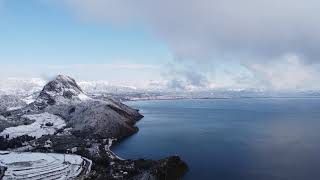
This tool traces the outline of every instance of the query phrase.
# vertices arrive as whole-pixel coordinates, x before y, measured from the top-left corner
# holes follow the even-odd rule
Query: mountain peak
[[[60,74],[59,75],[58,74],[54,80],[65,81],[76,81],[74,79],[69,76]]]
[[[47,84],[44,88],[48,87],[48,90],[60,91],[65,90],[73,90],[79,93],[83,93],[82,89],[80,88],[74,79],[68,76],[64,75],[57,75],[56,78],[48,83]]]
[[[49,82],[45,85],[40,93],[40,94],[36,100],[36,102],[37,106],[41,106],[44,107],[48,105],[52,105],[56,103],[57,102],[62,102],[66,100],[85,100],[90,99],[89,97],[85,95],[83,91],[79,86],[74,79],[68,76],[64,75],[57,75],[56,78]]]
[[[63,95],[63,94],[60,93],[65,93],[69,91],[72,92],[73,95],[77,95],[81,93],[83,93],[82,89],[80,88],[74,79],[68,76],[64,75],[57,75],[55,79],[47,83],[44,87],[42,91],[43,92]]]

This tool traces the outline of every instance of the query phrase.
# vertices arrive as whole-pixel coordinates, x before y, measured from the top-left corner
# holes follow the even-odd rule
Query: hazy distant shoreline
[[[275,97],[269,96],[271,97],[219,97],[213,98],[215,97],[201,98],[169,98],[149,99],[142,98],[140,99],[131,99],[122,101],[122,102],[139,101],[162,101],[179,100],[206,100],[223,99],[318,99],[320,98],[319,96],[315,96],[311,97],[310,96],[300,97],[293,96],[283,97]]]

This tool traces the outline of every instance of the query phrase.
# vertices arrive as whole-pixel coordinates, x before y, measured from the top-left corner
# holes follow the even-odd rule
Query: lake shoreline
[[[318,131],[320,115],[320,103],[319,98],[298,98],[246,98],[211,100],[175,100],[131,101],[126,104],[138,109],[145,115],[143,121],[138,122],[139,132],[112,147],[113,152],[124,158],[136,158],[141,157],[155,159],[171,154],[178,154],[188,163],[190,170],[183,178],[184,180],[203,179],[236,179],[240,180],[273,179],[279,175],[294,180],[300,180],[299,176],[309,180],[315,174],[320,175],[314,167],[318,167],[320,156],[315,152],[320,146],[318,142]],[[289,165],[295,163],[295,168]]]

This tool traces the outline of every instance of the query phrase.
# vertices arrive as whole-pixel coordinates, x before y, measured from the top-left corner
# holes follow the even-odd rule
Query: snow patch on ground
[[[46,112],[41,114],[25,115],[21,117],[36,121],[34,123],[27,125],[22,125],[14,127],[10,127],[1,132],[0,135],[1,136],[9,135],[9,139],[10,139],[24,135],[35,136],[33,137],[39,138],[44,135],[54,134],[57,130],[62,128],[66,126],[66,124],[64,120],[58,116]],[[46,124],[50,124],[53,126],[46,126]]]
[[[91,98],[84,94],[85,93],[80,93],[77,97],[82,101],[90,100]]]
[[[36,99],[37,98],[32,95],[30,95],[28,96],[23,99],[22,100],[28,104],[29,104],[35,101]]]
[[[7,108],[7,111],[11,111],[23,108],[23,106],[17,106],[15,107],[11,107]]]

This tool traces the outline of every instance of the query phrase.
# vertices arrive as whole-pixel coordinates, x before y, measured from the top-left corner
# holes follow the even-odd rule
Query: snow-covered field
[[[53,179],[62,179],[60,180],[68,179],[72,179],[85,171],[84,174],[89,173],[86,171],[90,171],[91,161],[87,159],[85,159],[78,155],[63,154],[47,153],[34,153],[26,152],[22,153],[12,152],[0,152],[0,163],[8,168],[5,173],[4,180],[19,179],[35,180],[42,179],[50,180]]]
[[[34,136],[34,137],[38,138],[44,135],[54,134],[57,130],[62,128],[66,125],[64,120],[58,116],[45,112],[45,113],[29,115],[25,115],[22,117],[35,121],[34,123],[27,125],[21,125],[19,126],[6,128],[5,130],[0,133],[0,136],[9,135],[9,139],[10,139],[24,135]],[[49,122],[50,126],[46,126]]]

